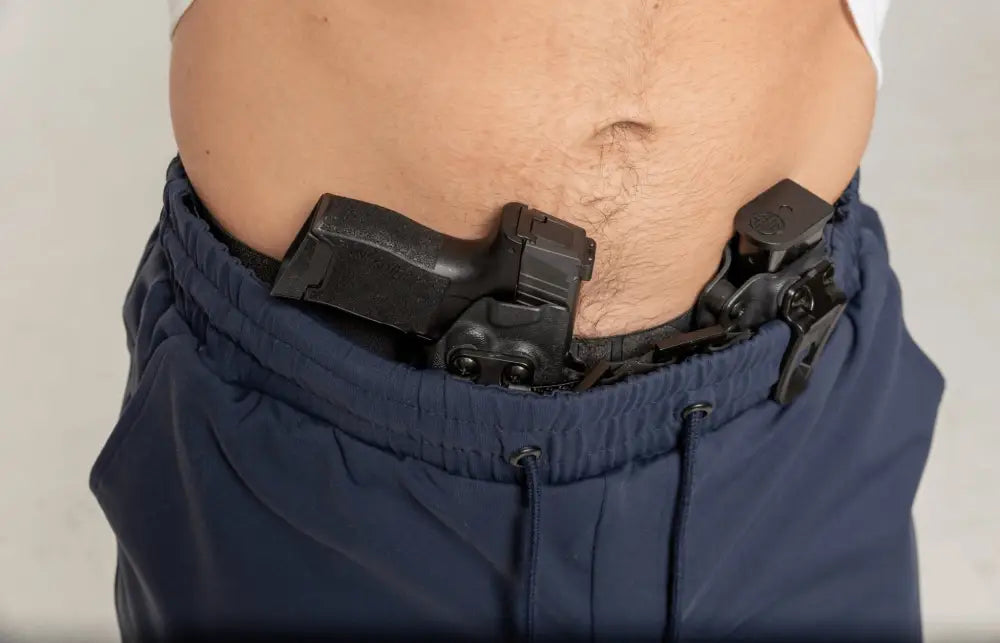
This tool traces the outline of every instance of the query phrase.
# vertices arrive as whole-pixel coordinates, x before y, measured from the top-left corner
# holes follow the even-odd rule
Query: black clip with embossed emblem
[[[834,281],[834,269],[823,234],[826,225],[834,214],[834,207],[793,181],[786,178],[739,209],[735,221],[736,234],[726,251],[724,274],[708,285],[699,299],[696,316],[705,323],[713,322],[727,329],[755,329],[767,321],[780,318],[790,326],[792,336],[782,360],[780,375],[771,397],[782,404],[792,401],[805,389],[813,369],[846,305],[846,297]]]

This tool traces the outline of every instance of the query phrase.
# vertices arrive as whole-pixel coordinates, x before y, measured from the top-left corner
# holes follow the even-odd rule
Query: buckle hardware
[[[773,399],[782,404],[790,403],[805,389],[813,368],[846,306],[846,295],[834,284],[834,266],[826,259],[808,271],[786,291],[781,304],[780,318],[791,326],[792,338],[782,360],[779,378],[772,394]]]

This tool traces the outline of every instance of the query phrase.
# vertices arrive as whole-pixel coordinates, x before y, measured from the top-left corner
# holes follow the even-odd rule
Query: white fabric
[[[867,49],[875,67],[880,85],[882,80],[883,72],[880,50],[880,38],[886,15],[888,11],[890,0],[848,0],[848,5],[853,16],[856,27]]]
[[[889,6],[891,0],[846,0],[853,16],[855,24],[863,42],[869,53],[877,73],[880,86],[882,78],[882,63],[880,55],[879,40]],[[194,0],[167,0],[171,20],[170,29],[172,33],[178,21]]]
[[[170,18],[170,33],[172,34],[178,22],[183,14],[190,6],[194,0],[167,0],[168,7]]]

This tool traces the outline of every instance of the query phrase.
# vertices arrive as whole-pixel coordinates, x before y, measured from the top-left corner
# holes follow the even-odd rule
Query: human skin
[[[376,203],[449,235],[475,239],[489,233],[503,204],[515,200],[583,226],[598,244],[594,276],[583,288],[574,333],[584,337],[618,334],[655,326],[687,310],[716,268],[738,207],[782,178],[792,178],[829,202],[838,197],[858,165],[871,129],[876,91],[876,72],[841,0],[713,0],[482,0],[197,0],[181,20],[173,36],[171,110],[179,152],[199,196],[227,231],[269,256],[281,258],[321,193],[329,192]]]

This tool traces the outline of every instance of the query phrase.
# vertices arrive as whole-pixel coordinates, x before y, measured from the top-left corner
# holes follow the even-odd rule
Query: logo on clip
[[[767,236],[778,234],[784,231],[785,227],[784,219],[780,216],[771,212],[759,212],[752,215],[749,222],[751,228],[756,232],[762,235]]]

